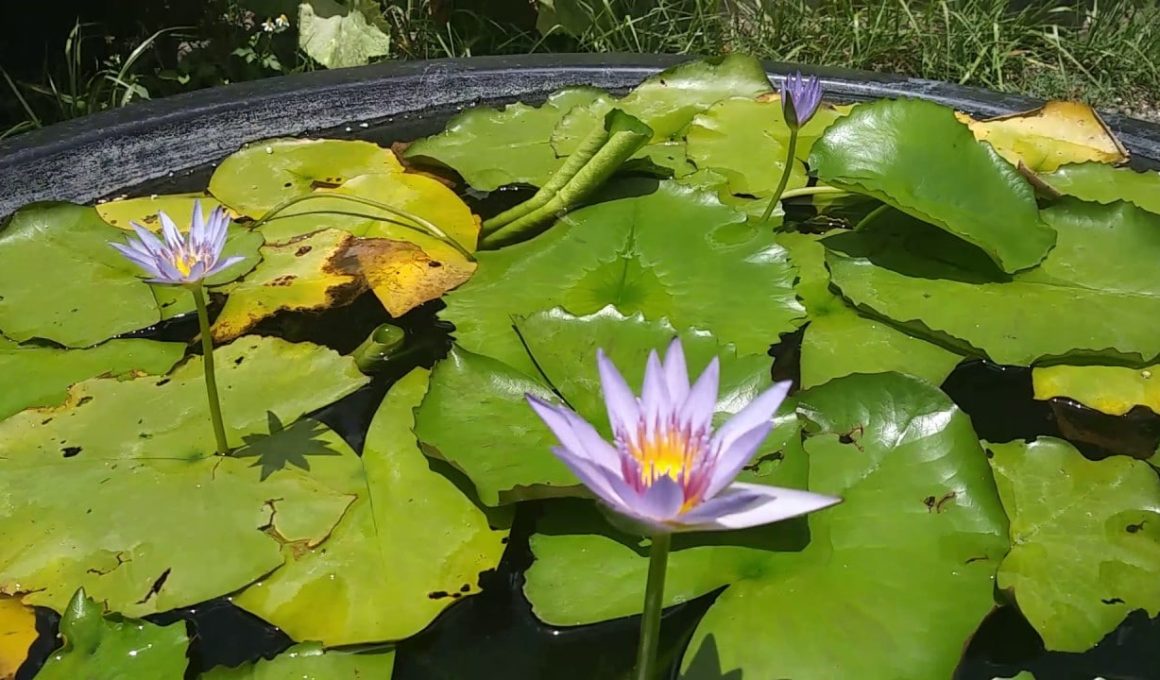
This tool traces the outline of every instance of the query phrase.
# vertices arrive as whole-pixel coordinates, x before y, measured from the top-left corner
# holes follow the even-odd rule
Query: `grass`
[[[554,14],[537,16],[529,0],[383,0],[383,24],[391,34],[394,59],[418,59],[554,51],[714,54],[740,51],[771,59],[903,74],[1049,98],[1082,99],[1103,107],[1156,120],[1160,73],[1160,0],[675,0],[536,0],[555,8]],[[175,89],[155,57],[160,42],[171,37],[175,29],[156,30],[122,55],[100,60],[83,58],[84,27],[78,25],[65,43],[62,63],[36,83],[18,83],[0,69],[4,87],[15,95],[1,137],[98,110],[114,107]],[[252,16],[243,31],[239,18],[246,14],[234,0],[217,0],[228,3],[233,29],[203,42],[236,43],[233,55],[248,54],[249,69],[229,71],[188,63],[186,71],[211,75],[180,81],[188,88],[301,70],[309,63],[294,51],[293,39],[265,40]],[[221,51],[207,51],[202,61],[222,62]],[[254,59],[260,38],[262,56]]]

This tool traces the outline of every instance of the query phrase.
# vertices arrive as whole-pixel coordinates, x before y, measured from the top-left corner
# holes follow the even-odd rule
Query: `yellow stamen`
[[[629,446],[629,452],[639,464],[642,483],[647,486],[661,476],[667,476],[676,481],[681,481],[684,472],[691,467],[698,446],[689,440],[685,433],[677,430],[664,430],[648,435],[642,426],[638,434],[639,447]]]

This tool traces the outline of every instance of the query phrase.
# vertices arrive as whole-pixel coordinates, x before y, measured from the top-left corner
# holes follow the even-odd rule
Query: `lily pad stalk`
[[[781,198],[792,172],[799,130],[814,116],[822,99],[822,89],[820,81],[815,76],[804,76],[799,72],[785,77],[780,89],[780,98],[783,110],[783,116],[790,131],[784,168],[778,185],[762,217],[763,222],[769,219]]]
[[[819,510],[840,502],[839,498],[797,490],[734,481],[773,428],[772,417],[788,392],[789,382],[778,383],[752,401],[714,432],[712,425],[718,394],[720,370],[716,357],[691,386],[681,341],[673,340],[662,363],[655,350],[649,354],[640,398],[634,396],[622,375],[602,351],[597,352],[598,368],[614,441],[606,442],[592,425],[570,409],[527,395],[530,405],[554,433],[559,443],[553,452],[608,509],[651,538],[650,559],[635,679],[653,680],[657,674],[656,659],[666,568],[672,532],[740,529],[775,522]]]
[[[200,202],[195,202],[191,224],[187,235],[183,236],[172,219],[162,211],[158,213],[162,235],[161,239],[137,223],[131,223],[136,237],[128,237],[125,244],[114,243],[110,245],[147,273],[149,283],[182,286],[191,292],[196,305],[203,351],[204,371],[209,407],[218,453],[225,456],[229,453],[216,382],[213,357],[213,345],[204,286],[204,280],[241,261],[242,257],[221,258],[230,220],[223,208],[215,208],[205,220]]]

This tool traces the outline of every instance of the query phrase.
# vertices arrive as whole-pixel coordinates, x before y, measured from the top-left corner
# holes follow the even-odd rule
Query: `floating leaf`
[[[186,460],[214,453],[201,359],[196,356],[164,378],[144,377],[131,380],[97,379],[81,382],[70,391],[68,402],[58,407],[25,410],[0,423],[0,459],[54,461],[63,457],[97,461],[161,457]],[[367,382],[350,358],[308,343],[291,343],[280,339],[250,336],[215,350],[216,373],[227,434],[232,446],[242,445],[242,436],[266,431],[267,413],[272,411],[283,422],[294,422],[298,417],[346,396]]]
[[[952,677],[966,643],[993,605],[995,567],[1007,549],[1006,523],[986,461],[967,416],[936,388],[916,379],[893,374],[842,377],[801,395],[800,413],[813,424],[804,446],[808,454],[810,491],[843,496],[844,504],[808,516],[810,543],[802,552],[771,552],[762,566],[732,585],[716,600],[698,626],[685,657],[682,677],[829,678],[840,668],[843,675],[868,680],[925,680]]]
[[[1116,366],[1060,366],[1035,368],[1032,373],[1035,399],[1045,400],[1057,397],[1069,398],[1107,414],[1117,416],[1126,414],[1136,406],[1144,406],[1160,414],[1160,364],[1139,369]]]
[[[124,619],[116,616],[105,617],[100,605],[81,589],[70,600],[60,625],[61,633],[65,640],[65,647],[53,654],[36,676],[37,680],[121,680],[125,678],[153,678],[159,680],[175,680],[184,677],[188,661],[186,655],[189,640],[183,622],[160,626],[144,621]]]
[[[705,331],[677,331],[666,321],[647,321],[638,314],[627,318],[610,307],[588,316],[574,317],[558,309],[515,320],[517,329],[546,378],[535,378],[493,358],[456,348],[433,371],[430,390],[416,414],[416,434],[427,452],[451,463],[470,477],[483,503],[490,506],[533,498],[582,494],[577,480],[551,452],[556,439],[523,399],[526,392],[548,399],[554,398],[545,382],[550,381],[576,410],[609,435],[595,362],[596,348],[601,347],[624,372],[629,384],[639,387],[648,352],[665,347],[676,334],[683,338],[691,373],[699,373],[713,356],[721,355],[721,390],[717,410],[732,414],[770,383],[768,358],[763,355],[740,356]]]
[[[453,118],[442,133],[418,141],[409,146],[405,154],[408,159],[436,162],[456,170],[470,186],[482,191],[492,191],[502,186],[514,184],[529,184],[541,187],[563,164],[564,158],[557,156],[550,142],[551,133],[563,116],[576,107],[599,102],[610,110],[612,98],[596,88],[579,87],[565,89],[551,94],[541,107],[533,107],[518,102],[499,109],[476,107],[467,110]]]
[[[1160,510],[1160,480],[1149,464],[1122,455],[1089,462],[1068,442],[1046,436],[1031,443],[1021,441],[988,445],[1000,497],[1010,518],[1011,550],[999,568],[998,586],[1011,590],[1020,609],[1041,636],[1048,650],[1084,652],[1116,628],[1133,609],[1145,609],[1151,617],[1160,613]]]
[[[30,646],[38,637],[36,626],[36,616],[34,610],[22,604],[18,598],[0,595],[0,677],[9,680],[15,677],[17,671],[27,658]]]
[[[1108,204],[1124,199],[1152,213],[1160,213],[1160,172],[1152,171],[1139,172],[1130,168],[1118,168],[1099,162],[1090,162],[1062,166],[1051,173],[1041,175],[1042,179],[1058,191],[1084,200]]]
[[[807,161],[813,146],[833,123],[846,116],[855,108],[856,104],[838,105],[822,102],[809,121],[799,128],[795,157],[803,162]],[[779,92],[772,92],[757,97],[754,101],[762,106],[758,110],[762,112],[761,118],[764,122],[753,121],[765,128],[768,134],[772,135],[785,145],[788,145],[789,129],[785,122],[784,113]]]
[[[649,320],[668,318],[678,329],[697,328],[710,331],[722,342],[736,345],[739,354],[765,353],[781,332],[792,330],[801,320],[803,311],[792,290],[794,273],[783,248],[775,244],[769,230],[747,224],[743,216],[719,203],[712,195],[664,181],[652,194],[599,203],[564,216],[553,228],[530,241],[479,255],[479,272],[466,284],[446,298],[448,308],[440,315],[455,324],[458,343],[468,351],[484,353],[530,375],[535,372],[518,339],[511,331],[511,317],[530,314],[558,305],[575,315],[591,314],[612,303],[624,314],[642,313]],[[650,185],[620,182],[626,190]]]
[[[1160,338],[1155,321],[1160,317],[1160,283],[1152,273],[1152,263],[1160,258],[1160,217],[1124,204],[1108,206],[1068,202],[1044,211],[1044,219],[1059,232],[1059,243],[1040,267],[1011,277],[987,268],[985,257],[924,226],[901,219],[880,219],[872,228],[825,240],[833,283],[855,304],[919,331],[962,341],[965,352],[974,348],[1000,364],[1029,365],[1041,359],[1066,356],[1113,357],[1146,363],[1160,354]]]
[[[1054,232],[1040,221],[1034,191],[1024,178],[987,145],[976,142],[967,128],[955,119],[952,109],[924,100],[880,100],[857,107],[850,115],[834,123],[814,146],[809,163],[821,182],[872,196],[981,248],[1005,271],[1012,272],[1030,267],[1040,262],[1054,243]]]
[[[300,680],[390,680],[394,663],[394,651],[355,652],[325,651],[320,645],[313,643],[297,644],[273,659],[265,659],[235,668],[216,668],[201,676],[201,680],[285,680],[289,678]]]
[[[338,491],[361,496],[322,546],[308,551],[286,546],[287,565],[234,598],[234,603],[269,621],[297,639],[319,640],[329,646],[408,638],[424,629],[447,605],[479,592],[478,575],[498,566],[508,531],[489,528],[487,517],[451,481],[429,467],[412,434],[412,409],[420,403],[427,386],[428,372],[418,368],[393,386],[371,425],[361,460],[352,457],[317,459],[316,474],[325,476]]]
[[[298,45],[307,55],[327,68],[339,68],[364,65],[370,62],[371,58],[389,55],[391,47],[391,38],[365,16],[360,8],[344,6],[332,0],[306,0],[299,5],[298,22],[299,34]]]
[[[170,343],[139,339],[112,340],[88,350],[67,350],[44,347],[0,343],[0,374],[5,378],[5,390],[0,395],[0,420],[29,407],[40,407],[58,405],[67,399],[69,386],[83,380],[100,376],[121,376],[134,373],[165,374],[185,355],[186,347],[185,343]]]
[[[153,195],[134,198],[125,198],[99,203],[95,207],[102,220],[111,225],[129,231],[134,222],[155,232],[160,231],[160,221],[157,216],[159,212],[163,212],[173,219],[179,227],[186,228],[192,223],[193,209],[195,202],[200,202],[205,215],[222,204],[217,200],[205,193],[182,193],[184,194]]]
[[[287,138],[256,142],[225,158],[215,171],[209,182],[209,192],[236,213],[258,219],[283,201],[309,193],[318,187],[335,187],[356,176],[367,174],[403,172],[403,168],[392,152],[369,142],[338,140],[310,140]]]
[[[965,114],[958,114],[959,120],[968,125],[976,138],[989,143],[999,154],[1013,165],[1022,163],[1033,171],[1050,172],[1065,164],[1092,161],[1115,164],[1127,161],[1128,153],[1108,128],[1093,108],[1083,102],[1051,101],[1035,110],[978,121]]]

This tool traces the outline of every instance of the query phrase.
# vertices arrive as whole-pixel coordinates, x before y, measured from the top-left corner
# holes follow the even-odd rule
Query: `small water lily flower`
[[[162,226],[162,239],[137,223],[131,223],[137,237],[128,237],[126,244],[110,244],[149,275],[148,282],[187,286],[199,284],[203,280],[242,260],[242,256],[220,259],[226,240],[229,217],[220,205],[211,212],[208,219],[204,219],[200,202],[195,202],[191,225],[187,235],[182,235],[174,221],[162,211],[157,214]]]
[[[775,522],[818,510],[840,502],[838,498],[802,491],[734,481],[773,427],[772,417],[788,392],[789,383],[780,383],[760,395],[714,432],[711,423],[718,395],[719,363],[715,357],[691,387],[680,340],[673,340],[662,364],[655,351],[648,357],[641,398],[635,397],[620,373],[601,350],[597,356],[602,387],[615,442],[606,442],[591,424],[566,407],[553,405],[528,394],[527,400],[560,441],[553,451],[605,505],[656,535],[682,531],[729,530]]]
[[[799,72],[785,77],[780,89],[780,97],[782,104],[785,121],[791,129],[796,129],[806,124],[816,112],[820,104],[822,96],[822,88],[819,79],[813,76],[804,76]]]

